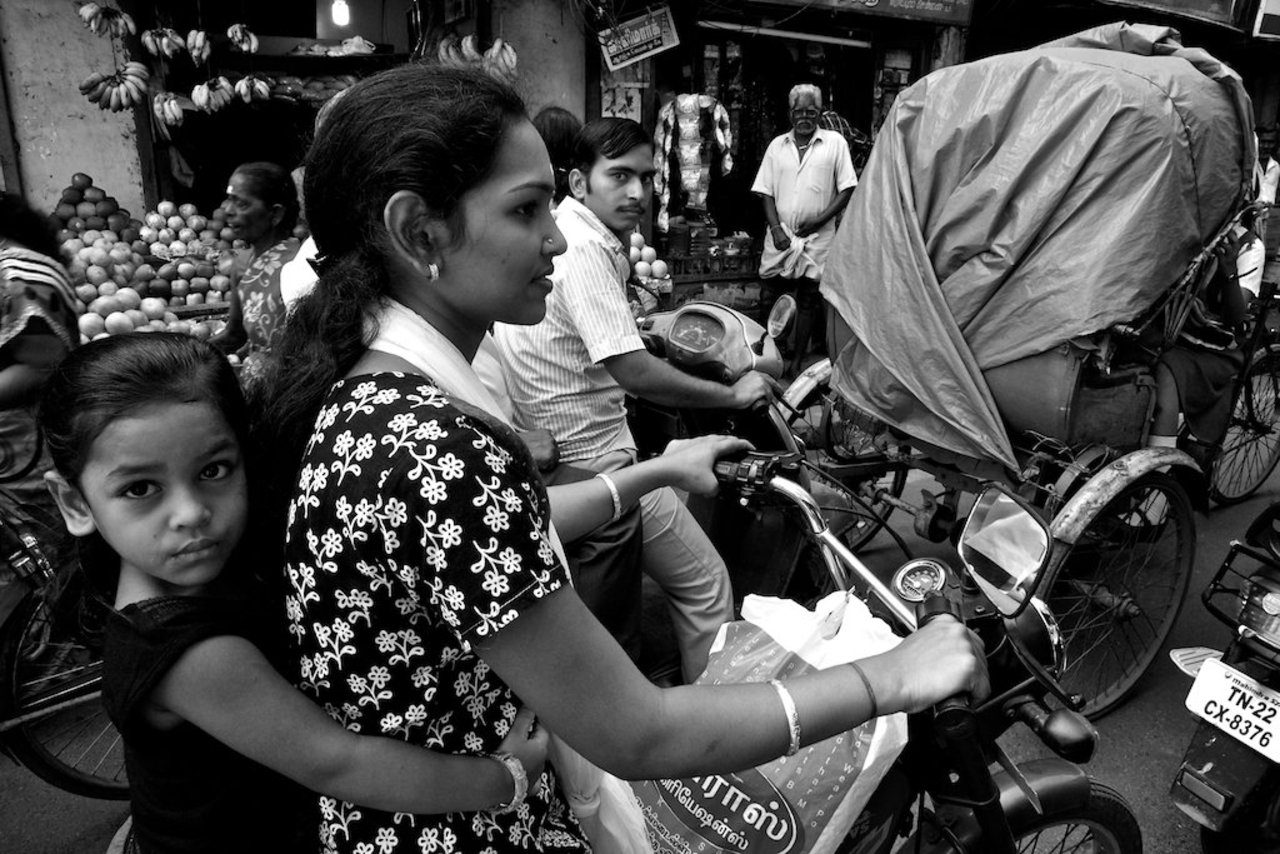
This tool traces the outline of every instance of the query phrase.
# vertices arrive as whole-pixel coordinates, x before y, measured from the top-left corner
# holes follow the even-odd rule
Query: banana
[[[167,123],[172,126],[180,126],[184,119],[184,112],[181,107],[176,98],[172,99],[165,104],[165,113]]]
[[[85,26],[96,35],[102,35],[106,28],[106,22],[103,16],[103,9],[97,3],[88,2],[82,4],[78,9],[78,14]]]
[[[206,83],[196,84],[191,93],[191,99],[197,108],[204,111],[209,112],[210,96],[210,88]]]
[[[481,53],[477,49],[476,42],[476,38],[474,34],[469,34],[461,40],[461,51],[463,58],[469,62],[480,62],[483,58]]]
[[[86,77],[79,85],[81,94],[88,94],[98,83],[107,77],[101,72],[95,71]]]
[[[237,81],[234,87],[236,93],[245,103],[249,103],[253,98],[253,84],[251,78],[247,76]]]
[[[257,53],[259,49],[259,38],[254,34],[250,32],[249,35],[249,53]]]
[[[109,109],[116,112],[120,111],[121,107],[121,90],[119,86],[113,83],[109,88]]]
[[[162,32],[154,29],[148,29],[142,33],[140,40],[145,50],[152,55],[157,57],[161,55],[160,43],[162,36]]]
[[[211,50],[207,35],[204,31],[192,29],[187,35],[186,44],[187,49],[196,65],[204,63],[209,57]]]
[[[167,58],[172,58],[179,52],[185,48],[185,43],[181,35],[177,32],[170,28],[165,28],[162,32],[162,38],[159,43],[162,50]]]
[[[514,79],[517,74],[518,57],[516,51],[509,42],[505,42],[500,53],[500,58],[503,65],[508,71],[508,74]]]
[[[104,76],[85,96],[93,103],[101,103],[106,95],[106,91],[110,84],[110,79]]]
[[[128,35],[136,34],[136,25],[132,17],[121,10],[110,8],[104,10],[109,30],[116,37],[123,38]]]

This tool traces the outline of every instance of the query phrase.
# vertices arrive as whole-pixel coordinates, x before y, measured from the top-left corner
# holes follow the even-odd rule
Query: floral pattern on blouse
[[[282,333],[286,311],[280,287],[280,272],[284,265],[294,258],[300,247],[300,242],[292,237],[275,244],[253,260],[242,276],[238,284],[244,328],[247,336],[246,344],[241,350],[241,356],[244,361],[242,376],[245,382],[258,379],[262,369],[263,358],[277,344]]]
[[[546,495],[528,452],[509,429],[450,399],[423,377],[381,372],[336,383],[317,418],[289,508],[286,546],[287,612],[294,682],[350,731],[387,736],[448,753],[480,754],[497,750],[521,703],[471,648],[569,581],[549,541]],[[430,816],[386,813],[321,796],[317,814],[323,851],[371,854],[587,850],[585,839],[548,770],[518,811],[502,815],[480,812]]]

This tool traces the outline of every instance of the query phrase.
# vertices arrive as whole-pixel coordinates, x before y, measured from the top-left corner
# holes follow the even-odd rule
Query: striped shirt
[[[76,307],[77,299],[65,269],[57,260],[17,245],[0,240],[0,325],[0,346],[5,345],[24,330],[32,317],[42,319],[52,332],[69,348],[74,348],[79,340]]]
[[[494,333],[504,359],[518,429],[546,428],[556,438],[562,462],[593,458],[617,449],[635,449],[625,415],[625,393],[602,363],[608,358],[644,349],[623,288],[631,270],[627,247],[587,208],[573,198],[565,198],[556,209],[556,220],[567,241],[568,251],[554,259],[553,290],[547,299],[547,314],[541,323],[531,326],[497,324]]]

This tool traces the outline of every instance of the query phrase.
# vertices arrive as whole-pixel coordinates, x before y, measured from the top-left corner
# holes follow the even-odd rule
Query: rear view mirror
[[[1000,486],[988,487],[979,497],[970,513],[958,545],[960,557],[983,593],[1003,616],[1012,617],[1020,613],[1030,600],[1049,558],[1051,537],[1045,522],[1020,499]]]
[[[783,294],[777,299],[769,313],[766,323],[766,329],[770,338],[777,340],[783,336],[787,331],[796,312],[796,300],[791,294]]]

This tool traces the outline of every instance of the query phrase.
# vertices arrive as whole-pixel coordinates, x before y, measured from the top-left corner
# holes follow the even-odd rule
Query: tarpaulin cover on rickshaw
[[[983,372],[1135,319],[1177,280],[1243,201],[1256,152],[1250,106],[1237,75],[1200,50],[1181,48],[1176,30],[1115,24],[1025,51],[1001,55],[935,71],[900,93],[878,135],[870,160],[845,213],[824,272],[821,291],[852,331],[853,340],[833,355],[832,387],[854,406],[936,449],[1017,469],[1013,446]]]

